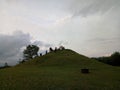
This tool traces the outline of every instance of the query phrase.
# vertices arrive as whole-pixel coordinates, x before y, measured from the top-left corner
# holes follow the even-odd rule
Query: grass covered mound
[[[0,70],[0,90],[119,90],[120,88],[120,67],[115,67],[104,64],[96,61],[97,60],[90,59],[87,57],[79,54],[71,50],[65,49],[67,50],[63,50],[55,52],[47,53],[49,54],[39,57],[38,57],[32,60],[30,60],[22,64],[20,64],[14,67]],[[91,71],[90,72],[89,74],[85,74],[81,73],[81,69],[84,69],[82,68],[87,68]]]

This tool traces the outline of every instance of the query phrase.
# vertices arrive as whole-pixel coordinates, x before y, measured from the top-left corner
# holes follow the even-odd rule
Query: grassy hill
[[[0,90],[119,90],[120,88],[120,67],[115,67],[98,62],[96,60],[90,59],[87,57],[79,54],[71,50],[66,49],[66,50],[59,51],[55,52],[48,53],[48,54],[34,59],[29,61],[22,64],[20,64],[14,67],[0,70]],[[83,68],[87,68],[91,71],[90,72],[89,74],[85,74],[81,73],[81,69]]]

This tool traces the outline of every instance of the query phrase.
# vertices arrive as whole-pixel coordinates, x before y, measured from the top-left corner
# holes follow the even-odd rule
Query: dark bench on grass
[[[81,73],[87,74],[88,72],[89,74],[89,69],[81,69]]]

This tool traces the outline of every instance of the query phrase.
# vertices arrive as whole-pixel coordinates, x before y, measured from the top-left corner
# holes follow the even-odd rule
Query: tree
[[[101,62],[115,66],[120,66],[120,53],[119,52],[115,52],[110,56],[106,57],[102,57],[94,58],[92,59],[95,59]]]
[[[60,46],[59,49],[60,50],[64,50],[66,48],[64,46]]]
[[[116,53],[113,53],[110,57],[111,64],[115,66],[120,66],[120,53],[118,52],[114,52]]]
[[[37,56],[38,56],[39,47],[35,45],[28,45],[24,51],[23,50],[23,55],[25,60],[32,59]]]

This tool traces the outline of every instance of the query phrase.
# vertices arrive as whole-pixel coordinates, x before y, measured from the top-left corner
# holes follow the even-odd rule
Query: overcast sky
[[[63,45],[67,48],[74,50],[79,53],[90,57],[97,56],[102,56],[109,55],[114,52],[116,51],[120,51],[120,0],[0,0],[0,62],[1,64],[6,62],[11,63],[16,63],[22,55],[21,56],[22,48],[29,44],[34,44],[32,43],[39,45],[41,48],[41,52],[51,46],[53,47],[61,45]]]

